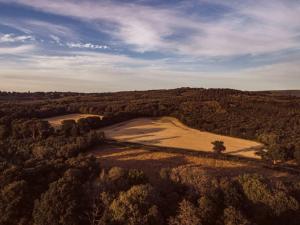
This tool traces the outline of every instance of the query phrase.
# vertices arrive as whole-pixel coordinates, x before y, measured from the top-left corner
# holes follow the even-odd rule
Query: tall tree
[[[224,147],[224,142],[222,141],[217,141],[219,140],[215,141],[211,143],[213,146],[213,151],[218,154],[219,154],[225,151],[226,149],[225,145]]]

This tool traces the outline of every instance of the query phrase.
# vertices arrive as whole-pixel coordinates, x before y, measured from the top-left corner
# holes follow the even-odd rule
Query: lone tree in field
[[[215,141],[211,143],[213,146],[213,151],[218,154],[219,154],[226,150],[226,146],[225,148],[224,143],[223,141]]]

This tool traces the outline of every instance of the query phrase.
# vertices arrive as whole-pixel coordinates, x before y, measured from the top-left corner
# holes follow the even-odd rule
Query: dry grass
[[[211,143],[216,140],[220,140],[223,141],[226,147],[226,153],[245,157],[256,158],[261,158],[254,153],[263,146],[262,144],[257,142],[236,138],[214,134],[213,133],[205,132],[190,128],[186,126],[176,119],[171,117],[164,117],[160,118],[143,118],[135,119],[104,128],[105,133],[108,138],[114,139],[120,141],[133,142],[150,145],[157,146],[172,147],[181,148],[198,151],[204,151],[211,152],[213,147]]]
[[[97,116],[101,118],[102,118],[102,116],[91,114],[70,114],[61,116],[47,118],[44,120],[47,120],[50,124],[52,126],[55,128],[61,126],[62,122],[62,121],[67,120],[73,120],[77,121],[82,118],[92,117],[93,116]]]
[[[101,166],[105,168],[110,168],[116,166],[128,169],[139,169],[144,171],[153,183],[159,179],[159,171],[163,168],[169,168],[178,173],[182,173],[191,170],[196,171],[196,174],[208,174],[216,176],[236,176],[245,173],[259,173],[271,177],[284,178],[290,176],[288,173],[276,171],[244,162],[236,162],[219,159],[206,158],[178,153],[172,153],[157,151],[151,151],[144,148],[132,148],[108,145],[106,146],[99,146],[91,150],[91,153],[100,159]]]

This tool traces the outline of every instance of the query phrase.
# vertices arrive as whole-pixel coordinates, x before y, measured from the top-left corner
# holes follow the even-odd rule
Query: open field
[[[164,117],[160,118],[143,118],[135,119],[104,128],[103,130],[108,138],[125,142],[133,142],[148,145],[169,147],[182,148],[190,150],[212,152],[213,145],[210,143],[217,140],[223,141],[226,148],[225,153],[252,158],[261,158],[254,153],[258,150],[261,149],[263,145],[257,142],[242,139],[219,135],[190,128],[186,126],[176,119],[171,117]]]
[[[82,118],[85,118],[93,116],[97,116],[101,118],[102,118],[102,116],[91,114],[70,114],[61,116],[53,117],[43,119],[46,120],[55,128],[61,126],[62,122],[62,121],[67,120],[73,120],[77,121]]]
[[[210,174],[216,176],[236,176],[245,173],[256,173],[263,174],[269,177],[285,178],[292,175],[285,172],[276,171],[268,168],[263,168],[259,165],[256,165],[252,163],[231,161],[220,159],[215,159],[207,157],[194,156],[183,153],[171,153],[157,150],[153,151],[146,148],[140,147],[135,148],[122,146],[107,145],[105,146],[94,147],[90,152],[100,160],[101,167],[110,168],[115,166],[129,169],[142,169],[152,181],[156,181],[156,180],[161,169],[166,168],[171,169],[177,173],[183,173],[193,169],[198,174]]]

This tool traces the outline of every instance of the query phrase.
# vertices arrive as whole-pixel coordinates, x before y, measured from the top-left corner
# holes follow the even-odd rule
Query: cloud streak
[[[300,6],[294,1],[287,0],[283,2],[278,0],[270,1],[263,0],[261,1],[235,1],[229,4],[224,1],[211,1],[230,8],[230,12],[224,12],[221,19],[205,21],[200,15],[193,13],[189,16],[185,10],[189,5],[189,1],[182,7],[157,8],[139,4],[126,4],[118,2],[110,1],[93,2],[89,1],[78,2],[68,0],[63,2],[55,0],[12,0],[14,2],[32,7],[39,10],[52,13],[76,18],[95,23],[107,23],[111,25],[109,30],[102,28],[116,39],[130,46],[136,51],[142,52],[153,51],[166,51],[184,55],[216,57],[221,56],[228,56],[248,54],[260,54],[283,50],[291,48],[299,47],[299,37],[300,23],[297,17],[300,12]],[[199,1],[199,7],[204,7],[201,5],[204,1]],[[194,5],[196,1],[191,1],[190,5]],[[179,41],[175,38],[180,36]]]
[[[89,43],[79,43],[69,42],[65,44],[70,48],[74,48],[89,49],[106,49],[110,48],[106,45],[101,45]]]
[[[0,35],[0,43],[7,43],[22,42],[31,41],[35,40],[35,38],[31,36],[27,35],[23,35],[17,36],[13,34],[2,34],[4,35]]]

